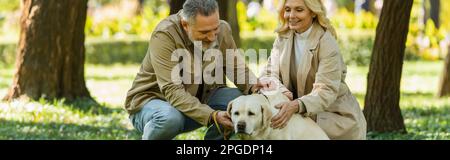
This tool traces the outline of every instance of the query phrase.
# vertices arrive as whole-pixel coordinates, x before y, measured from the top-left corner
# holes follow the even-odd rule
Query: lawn
[[[134,130],[128,119],[128,115],[122,108],[126,93],[131,86],[134,77],[140,65],[87,65],[86,70],[87,85],[92,95],[100,105],[81,100],[74,103],[67,103],[63,100],[49,102],[44,100],[30,102],[18,101],[10,103],[0,102],[0,139],[115,139],[119,140],[126,139],[140,139],[140,134]],[[418,139],[423,140],[450,139],[450,128],[449,124],[450,118],[450,98],[439,99],[435,97],[438,86],[439,76],[443,67],[443,62],[406,62],[404,66],[401,89],[402,94],[400,103],[408,133],[404,134],[392,133],[385,134],[369,133],[368,139]],[[368,67],[348,66],[347,82],[361,105],[363,105]],[[5,95],[9,86],[12,82],[13,68],[9,67],[0,70],[0,96]],[[179,135],[175,139],[201,139],[206,128],[201,128],[192,132]]]

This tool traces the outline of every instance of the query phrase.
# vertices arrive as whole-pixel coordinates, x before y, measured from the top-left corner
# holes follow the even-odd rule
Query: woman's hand
[[[297,100],[293,100],[293,101],[282,103],[276,106],[275,107],[280,110],[277,115],[275,115],[272,119],[271,127],[275,129],[279,128],[280,129],[285,127],[292,116],[294,114],[298,112],[299,110],[299,101]]]
[[[288,98],[291,102],[293,99],[293,93],[289,91],[286,91],[282,93],[287,97],[288,97]]]
[[[251,89],[251,92],[254,93],[258,92],[259,90],[263,90],[263,91],[267,90],[271,91],[269,90],[275,90],[276,88],[276,83],[274,81],[270,80],[259,80],[258,79],[257,84],[253,85]]]

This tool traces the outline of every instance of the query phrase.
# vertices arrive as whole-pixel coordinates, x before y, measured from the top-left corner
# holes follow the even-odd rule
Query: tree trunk
[[[362,6],[362,8],[366,11],[370,12],[374,14],[376,14],[375,1],[376,0],[365,0],[365,1]]]
[[[233,38],[238,48],[241,44],[240,34],[240,31],[238,22],[237,11],[236,4],[237,6],[237,0],[218,0],[220,13],[220,18],[226,21],[230,24],[233,36]]]
[[[377,28],[375,42],[369,70],[367,92],[365,99],[365,103],[364,114],[367,120],[368,131],[385,132],[398,131],[406,133],[405,127],[399,104],[400,96],[400,85],[405,47],[407,35],[409,28],[409,24],[413,0],[406,0],[402,1],[392,0],[384,1],[379,24]]]
[[[424,13],[423,16],[423,25],[425,26],[427,22],[427,21],[430,17],[429,12],[428,0],[424,0],[422,1],[423,13]]]
[[[440,15],[439,17],[440,11],[440,0],[430,0],[430,17],[434,23],[436,28],[439,28],[440,26]]]
[[[438,94],[439,97],[442,97],[450,95],[450,44],[448,47],[448,53],[446,57],[445,62],[444,68],[440,83],[440,88]]]
[[[186,0],[169,0],[170,11],[170,15],[178,13],[183,7],[183,5]]]
[[[137,7],[135,13],[135,15],[141,15],[144,9],[144,4],[145,0],[138,0],[137,3]]]
[[[85,85],[84,72],[85,50],[84,45],[85,37],[84,32],[87,10],[87,0],[22,0],[22,15],[20,24],[21,28],[20,39],[16,59],[16,68],[13,83],[5,99],[10,100],[21,97],[36,99],[43,97],[47,99],[60,98],[66,98],[68,101],[76,98],[90,98],[90,94]]]

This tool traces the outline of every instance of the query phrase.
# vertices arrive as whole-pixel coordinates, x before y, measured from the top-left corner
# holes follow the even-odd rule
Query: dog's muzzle
[[[238,122],[237,127],[237,133],[247,133],[245,132],[246,128],[246,123],[244,122]]]

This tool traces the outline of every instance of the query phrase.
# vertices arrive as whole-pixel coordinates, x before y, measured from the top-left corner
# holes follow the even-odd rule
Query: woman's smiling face
[[[286,2],[283,9],[284,9],[284,18],[286,21],[289,27],[289,29],[294,30],[298,33],[302,33],[306,31],[312,25],[313,19],[315,15],[310,9],[306,7],[304,0],[286,0]]]

